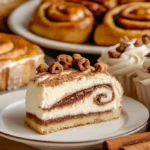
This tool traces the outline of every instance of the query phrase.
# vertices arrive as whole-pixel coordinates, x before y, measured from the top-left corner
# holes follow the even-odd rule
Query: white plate
[[[31,22],[33,13],[38,4],[39,4],[40,0],[32,0],[30,1],[29,1],[17,8],[10,16],[8,20],[8,24],[11,30],[15,33],[37,44],[44,47],[53,49],[66,51],[73,52],[82,53],[95,54],[99,54],[106,50],[108,48],[106,47],[83,44],[76,44],[61,42],[44,38],[37,35],[29,31],[28,28],[29,23]]]
[[[144,127],[147,123],[149,116],[148,110],[144,106],[138,102],[130,98],[126,97],[123,98],[123,111],[119,119],[107,122],[79,127],[74,128],[60,131],[47,135],[41,135],[37,133],[25,126],[23,122],[25,114],[25,95],[26,89],[21,91],[13,92],[6,94],[0,95],[0,131],[0,135],[6,138],[26,144],[37,148],[47,150],[51,148],[54,149],[65,149],[69,148],[73,149],[82,148],[87,148],[98,145],[108,138],[114,138],[112,137],[122,136],[135,133]]]

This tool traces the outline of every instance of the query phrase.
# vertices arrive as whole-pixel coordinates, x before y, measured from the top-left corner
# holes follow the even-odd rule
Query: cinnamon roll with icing
[[[39,72],[33,80],[29,84],[27,89],[26,100],[26,112],[25,123],[30,127],[36,131],[42,134],[46,134],[58,131],[64,129],[70,128],[83,125],[107,121],[118,118],[120,115],[122,107],[122,99],[123,91],[121,86],[119,82],[107,72],[107,66],[102,63],[97,63],[92,67],[87,59],[78,54],[75,54],[71,57],[67,55],[60,55],[55,62],[50,67],[46,65],[40,65],[37,70]],[[71,64],[66,68],[67,63]],[[68,62],[66,58],[70,58],[69,62]]]
[[[39,64],[44,62],[44,54],[41,49],[37,46],[28,42],[20,37],[13,35],[8,34],[0,33],[0,91],[1,91],[14,89],[27,85],[28,81],[34,77],[36,70],[36,68]]]
[[[40,3],[34,14],[33,19],[29,27],[31,31],[41,36],[51,39],[59,41],[75,43],[82,43],[88,40],[89,37],[93,28],[94,20],[93,14],[84,6],[80,4],[75,3],[58,1],[54,3],[49,0],[45,0]]]
[[[138,38],[145,34],[150,34],[150,3],[148,2],[139,2],[135,3],[131,3],[118,6],[106,13],[103,23],[96,28],[94,35],[94,39],[96,44],[108,46],[113,45],[119,42],[119,40],[121,37],[128,36],[129,39]]]

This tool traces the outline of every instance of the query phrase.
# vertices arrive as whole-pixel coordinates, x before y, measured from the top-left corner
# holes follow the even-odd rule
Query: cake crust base
[[[34,119],[29,117],[28,118],[27,114],[24,120],[24,123],[29,127],[42,134],[48,134],[54,132],[61,131],[59,130],[67,129],[79,126],[87,125],[88,124],[93,124],[108,121],[113,120],[119,118],[119,117],[121,113],[121,106],[118,110],[112,111],[101,113],[95,113],[91,115],[87,115],[89,114],[83,116],[79,116],[67,119],[62,122],[56,122],[50,123],[46,125],[44,125],[37,123]]]

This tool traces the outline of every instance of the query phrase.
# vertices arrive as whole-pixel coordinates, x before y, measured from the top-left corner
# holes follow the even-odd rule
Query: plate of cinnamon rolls
[[[138,38],[145,34],[150,34],[150,5],[148,0],[96,0],[44,0],[31,0],[22,5],[15,10],[10,16],[8,20],[9,27],[12,31],[37,44],[41,46],[53,49],[59,50],[63,50],[71,52],[87,53],[94,54],[100,54],[104,52],[108,47],[117,43],[121,37],[128,36],[129,39]]]

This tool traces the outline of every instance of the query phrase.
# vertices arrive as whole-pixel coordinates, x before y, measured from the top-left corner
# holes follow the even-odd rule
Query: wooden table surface
[[[38,150],[36,149],[31,147],[24,144],[23,144],[9,140],[2,137],[0,137],[0,150]]]

